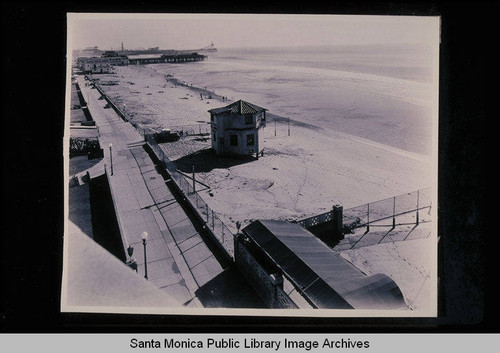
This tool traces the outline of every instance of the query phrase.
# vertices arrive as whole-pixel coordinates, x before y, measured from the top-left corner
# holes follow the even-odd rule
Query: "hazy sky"
[[[218,48],[237,47],[261,47],[358,44],[373,43],[430,43],[436,41],[440,20],[436,17],[381,16],[299,15],[185,14],[68,14],[68,39],[71,47],[80,48],[97,45],[101,49],[119,48],[123,42],[125,48],[152,47],[158,46],[162,49],[194,49],[203,47],[213,42]]]

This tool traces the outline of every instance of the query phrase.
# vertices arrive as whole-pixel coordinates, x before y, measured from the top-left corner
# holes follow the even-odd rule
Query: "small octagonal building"
[[[211,121],[211,131],[212,147],[217,155],[246,156],[255,154],[257,159],[263,148],[260,142],[262,129],[266,126],[266,109],[242,100],[239,100],[229,105],[224,107],[209,110]]]

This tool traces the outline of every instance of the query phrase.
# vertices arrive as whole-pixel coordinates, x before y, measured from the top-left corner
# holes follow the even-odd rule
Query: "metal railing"
[[[313,226],[331,221],[333,218],[333,211],[330,211],[325,213],[314,216],[296,222],[300,225],[305,228],[309,228]]]
[[[148,144],[154,153],[161,162],[180,192],[182,193],[189,202],[191,206],[196,212],[201,220],[231,258],[234,258],[234,235],[214,211],[211,209],[198,192],[193,189],[193,182],[180,172],[172,161],[168,157],[162,149],[156,142],[153,135],[149,134],[145,134],[145,139]]]
[[[343,215],[343,224],[353,224],[353,228],[367,227],[371,224],[385,220],[389,223],[387,226],[396,226],[396,217],[411,213],[415,213],[415,219],[410,222],[418,225],[422,219],[420,211],[431,208],[432,204],[431,187],[426,188],[403,194],[344,210]]]
[[[413,223],[418,224],[422,220],[420,211],[426,209],[430,209],[432,205],[431,188],[426,188],[370,203],[343,210],[343,225],[351,225],[351,228],[369,227],[372,223],[388,220],[392,223],[388,226],[396,226],[396,217],[415,212],[415,219]],[[333,218],[333,210],[317,215],[296,222],[305,228],[309,228],[316,225],[331,221]]]

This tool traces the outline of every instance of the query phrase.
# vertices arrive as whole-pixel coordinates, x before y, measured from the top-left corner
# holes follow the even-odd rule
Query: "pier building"
[[[103,73],[110,73],[111,67],[111,63],[108,58],[94,57],[86,58],[82,57],[77,59],[77,64],[81,69],[85,73],[90,73],[94,74]]]

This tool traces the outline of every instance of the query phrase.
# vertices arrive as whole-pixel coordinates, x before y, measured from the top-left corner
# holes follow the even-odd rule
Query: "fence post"
[[[221,220],[222,239],[222,243],[224,243],[224,225]]]
[[[419,190],[417,190],[417,199],[416,216],[416,225],[420,224],[419,223]]]
[[[394,195],[393,200],[393,211],[392,228],[395,228],[395,210],[396,198]]]
[[[206,204],[206,209],[207,219],[206,223],[208,224],[209,222],[209,211],[208,204]]]
[[[332,213],[333,233],[332,235],[333,237],[332,241],[333,245],[338,241],[344,239],[343,228],[343,207],[337,204],[333,206]]]
[[[370,230],[369,224],[370,220],[369,216],[370,212],[370,205],[368,202],[367,207],[367,224],[365,225],[367,225],[366,229],[367,227],[366,231],[369,232]]]

